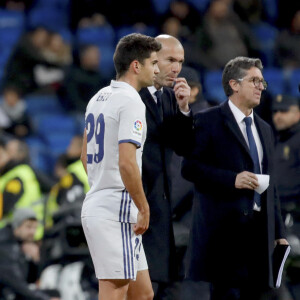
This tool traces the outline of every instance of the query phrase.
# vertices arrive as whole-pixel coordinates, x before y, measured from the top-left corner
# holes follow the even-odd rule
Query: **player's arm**
[[[83,143],[81,155],[81,160],[83,164],[84,168],[87,174],[87,139],[86,128],[84,131],[83,139]]]
[[[149,225],[150,212],[148,203],[145,196],[142,184],[141,175],[136,160],[136,145],[132,143],[127,142],[125,143],[119,143],[119,166],[121,177],[126,188],[137,207],[139,211],[138,216],[137,222],[134,227],[134,230],[137,235],[142,234],[148,229]]]

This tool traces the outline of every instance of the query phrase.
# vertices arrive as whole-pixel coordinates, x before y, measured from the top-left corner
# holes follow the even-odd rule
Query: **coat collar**
[[[244,149],[249,155],[251,157],[249,150],[249,148],[239,127],[229,106],[228,101],[224,102],[220,105],[221,112],[224,118],[225,125],[228,127],[235,136]],[[270,141],[271,142],[268,138],[268,133],[269,135],[267,128],[264,124],[263,122],[255,112],[254,113],[254,120],[260,139],[263,149],[263,153],[264,153],[263,157],[262,166],[262,172],[264,172],[264,170],[267,165],[268,160],[267,159],[267,149],[268,149],[267,145]]]
[[[148,89],[149,88],[144,88],[140,90],[140,95],[148,111],[149,111],[153,118],[155,122],[159,124],[161,122],[160,119],[159,113],[157,107],[157,106],[151,94]]]

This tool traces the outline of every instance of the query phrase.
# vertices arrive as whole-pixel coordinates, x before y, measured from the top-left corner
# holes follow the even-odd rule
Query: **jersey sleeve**
[[[142,101],[138,102],[131,99],[125,102],[121,107],[119,113],[119,124],[118,139],[119,143],[131,143],[136,144],[137,148],[141,147],[143,132],[146,127],[145,112],[145,107]]]

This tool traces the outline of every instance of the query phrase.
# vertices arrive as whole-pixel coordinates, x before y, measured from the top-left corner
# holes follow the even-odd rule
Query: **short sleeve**
[[[145,113],[145,107],[142,101],[138,101],[134,99],[129,99],[121,106],[119,113],[119,124],[118,139],[119,143],[131,143],[135,144],[138,148],[141,147],[143,132],[146,128]]]

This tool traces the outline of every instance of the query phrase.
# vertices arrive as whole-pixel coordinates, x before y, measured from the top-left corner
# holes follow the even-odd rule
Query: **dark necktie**
[[[250,117],[245,117],[244,119],[246,126],[246,130],[249,144],[250,154],[254,164],[254,173],[256,174],[260,174],[261,172],[259,160],[258,153],[254,137],[252,131],[251,126],[252,122],[252,118]],[[254,200],[258,207],[259,206],[260,208],[260,195],[256,192],[254,192]]]
[[[157,90],[155,93],[155,95],[157,99],[157,108],[159,113],[160,119],[161,122],[163,120],[163,116],[162,101],[161,96],[162,98],[162,94],[161,90]]]

